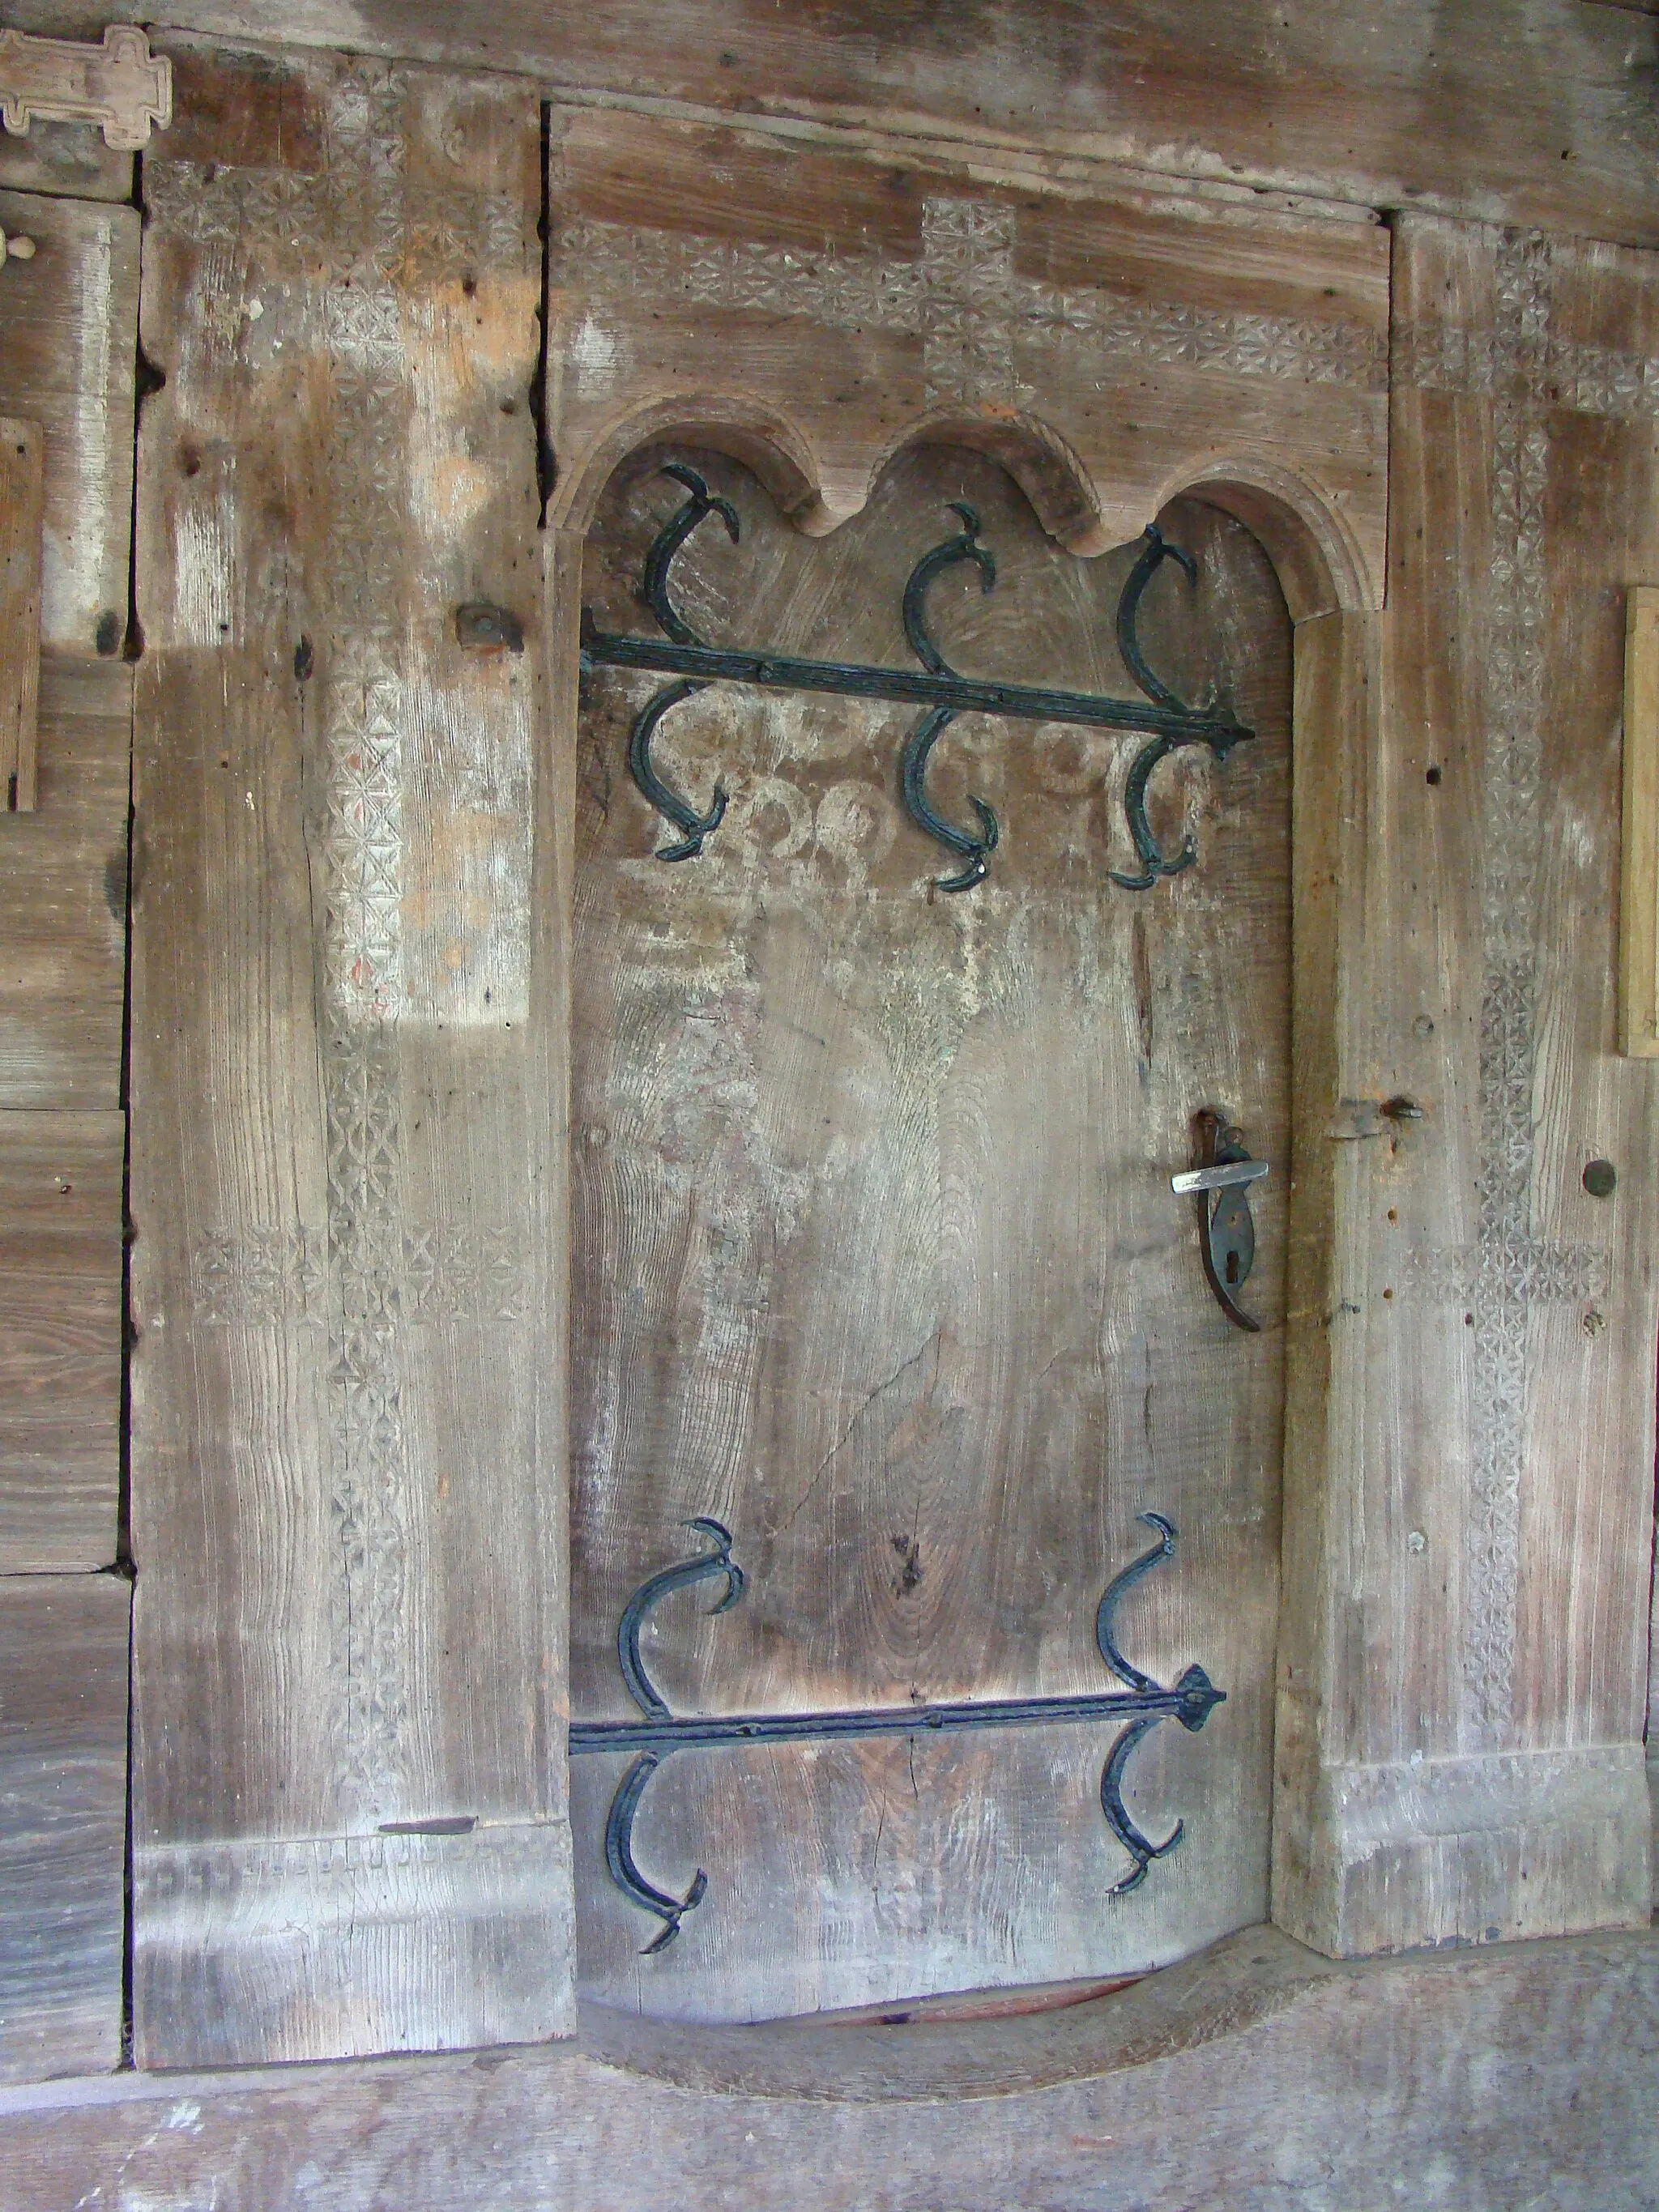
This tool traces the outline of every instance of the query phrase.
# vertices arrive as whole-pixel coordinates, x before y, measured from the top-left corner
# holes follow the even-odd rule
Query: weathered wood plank
[[[119,651],[127,613],[140,217],[134,209],[0,191],[0,229],[29,235],[37,248],[32,259],[7,261],[0,280],[0,412],[40,422],[45,437],[45,529],[42,565],[41,635],[45,646],[71,653]]]
[[[0,2081],[15,2082],[112,2069],[120,2055],[130,1587],[116,1576],[0,1577]]]
[[[671,11],[630,0],[595,9],[562,0],[313,0],[283,25],[292,39],[470,68],[511,69],[604,102],[669,103],[706,114],[811,120],[843,141],[880,133],[900,159],[924,157],[945,141],[976,142],[981,163],[1132,163],[1247,189],[1323,193],[1373,206],[1419,208],[1650,245],[1659,243],[1659,198],[1649,86],[1656,25],[1630,9],[1577,0],[1531,0],[1522,20],[1495,21],[1489,0],[1391,0],[1383,7],[1303,0],[1005,0],[990,13],[854,0],[830,14],[776,8],[767,0],[684,0]],[[262,0],[173,0],[169,22],[234,39],[268,37],[274,26]],[[84,33],[89,25],[70,0],[21,0],[9,13],[22,27]],[[100,14],[149,21],[137,0]]]
[[[539,725],[541,560],[530,386],[537,357],[538,107],[531,88],[338,59],[176,52],[179,120],[146,165],[144,345],[168,380],[143,417],[138,575],[143,624],[137,800],[144,862],[135,896],[133,1540],[141,1575],[136,1616],[135,2008],[142,2063],[264,2059],[537,2039],[566,2026],[570,1998],[568,1851],[562,1775],[563,1450],[550,1132],[563,1046],[547,918],[532,912],[532,850],[553,831]],[[523,625],[523,652],[466,650],[455,610],[483,598],[505,605]]]
[[[0,1573],[107,1566],[116,1555],[122,1353],[122,1204],[125,1121],[122,1113],[0,1112]]]
[[[112,1109],[119,1104],[124,1010],[132,689],[131,668],[118,660],[73,659],[47,653],[42,659],[39,718],[37,811],[28,815],[0,811],[0,1109]]]
[[[9,811],[33,811],[35,804],[40,643],[40,580],[43,499],[43,449],[40,424],[0,416],[0,783]]]
[[[102,201],[125,202],[132,197],[133,154],[107,146],[100,129],[90,125],[35,120],[27,134],[18,137],[0,129],[0,188]]]
[[[1265,1916],[1288,1135],[1290,623],[1262,550],[1216,508],[1182,501],[1162,520],[1200,565],[1196,593],[1170,573],[1147,593],[1143,634],[1149,659],[1185,698],[1213,684],[1258,737],[1219,769],[1190,752],[1163,770],[1152,802],[1168,850],[1190,832],[1199,865],[1142,896],[1106,879],[1133,864],[1120,805],[1137,739],[968,718],[939,744],[929,790],[945,819],[971,821],[978,793],[1003,825],[988,883],[959,898],[930,891],[946,860],[900,811],[896,761],[915,711],[720,690],[661,726],[656,750],[673,782],[704,799],[718,777],[732,802],[699,860],[670,868],[650,858],[662,827],[627,777],[627,732],[653,681],[595,673],[581,729],[574,1006],[573,1701],[584,1720],[628,1712],[614,1643],[623,1607],[647,1573],[690,1551],[680,1524],[712,1513],[731,1528],[750,1583],[742,1606],[707,1623],[683,1600],[651,1633],[674,1709],[743,1712],[1068,1692],[1109,1686],[1091,1635],[1100,1589],[1147,1541],[1136,1512],[1163,1510],[1182,1532],[1176,1558],[1136,1593],[1124,1632],[1160,1681],[1197,1659],[1229,1695],[1202,1737],[1152,1737],[1129,1785],[1152,1834],[1187,1816],[1182,1847],[1129,1898],[1106,1895],[1130,1865],[1100,1818],[1098,1778],[1111,1734],[1091,1729],[678,1755],[653,1784],[636,1832],[641,1863],[677,1894],[704,1864],[710,1895],[670,1951],[640,1960],[652,1924],[609,1881],[601,1836],[619,1762],[585,1757],[573,1769],[584,1981],[596,1996],[678,2017],[752,2018],[989,1984],[1141,1970]],[[892,464],[864,514],[817,545],[778,518],[756,480],[719,454],[679,449],[741,512],[740,547],[712,530],[684,547],[676,590],[702,635],[830,658],[904,664],[899,611],[906,574],[970,501],[999,567],[993,594],[959,573],[935,586],[929,609],[952,666],[1012,679],[1127,693],[1111,625],[1134,548],[1084,562],[1048,541],[1010,477],[976,453],[916,449]],[[1222,1107],[1278,1173],[1257,1196],[1256,1337],[1230,1326],[1204,1284],[1192,1203],[1170,1194],[1200,1107]],[[640,627],[631,597],[646,546],[684,496],[650,447],[617,472],[590,537],[586,598],[603,629]]]
[[[978,2025],[675,2030],[588,2016],[579,2046],[501,2054],[485,2066],[462,2057],[63,2086],[0,2099],[0,2148],[18,2212],[52,2212],[83,2197],[249,2212],[307,2198],[348,2205],[445,2203],[460,2212],[629,2212],[669,2192],[684,2212],[721,2212],[736,2203],[811,2203],[816,2212],[1021,2212],[1047,2205],[1123,2212],[1169,2204],[1208,2212],[1419,2202],[1474,2212],[1571,2204],[1578,2212],[1619,2212],[1659,2199],[1659,2144],[1650,2121],[1659,2077],[1659,1938],[1648,1933],[1334,1969],[1266,1929],[1246,1935],[1119,1996],[1039,2018]]]

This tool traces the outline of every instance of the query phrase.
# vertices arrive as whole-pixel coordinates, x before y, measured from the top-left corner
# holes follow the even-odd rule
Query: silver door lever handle
[[[1272,1164],[1267,1161],[1246,1159],[1180,1172],[1170,1177],[1171,1191],[1177,1194],[1200,1194],[1256,1182],[1269,1175]]]

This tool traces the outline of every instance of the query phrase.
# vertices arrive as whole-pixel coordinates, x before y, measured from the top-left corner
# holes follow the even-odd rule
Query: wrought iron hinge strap
[[[1222,1693],[1178,1686],[1175,1688],[895,1707],[633,1721],[570,1723],[569,1753],[652,1750],[932,1734],[1101,1721],[1139,1713],[1176,1718],[1191,1726],[1191,1716]]]
[[[996,815],[985,800],[972,797],[978,831],[949,824],[931,806],[925,790],[928,759],[938,739],[960,713],[1131,731],[1148,738],[1130,769],[1122,803],[1139,871],[1108,871],[1121,887],[1139,891],[1191,866],[1197,854],[1189,838],[1172,857],[1164,855],[1146,812],[1149,780],[1158,764],[1181,746],[1204,744],[1218,761],[1255,732],[1227,714],[1186,705],[1151,668],[1139,643],[1135,617],[1146,586],[1164,560],[1173,561],[1195,586],[1197,563],[1152,525],[1120,597],[1115,632],[1126,669],[1146,697],[1140,700],[964,678],[950,667],[927,626],[926,600],[931,581],[951,566],[972,563],[987,592],[996,584],[995,560],[978,541],[979,517],[967,502],[951,502],[964,527],[920,558],[907,580],[902,607],[906,637],[922,666],[912,671],[711,646],[699,637],[673,601],[670,586],[673,558],[705,516],[716,514],[736,543],[740,522],[732,502],[713,495],[696,471],[676,462],[663,471],[686,488],[689,498],[661,527],[647,554],[640,595],[665,634],[662,639],[599,629],[584,608],[581,634],[582,667],[616,666],[674,677],[635,716],[628,750],[630,772],[642,795],[683,834],[656,851],[659,861],[695,859],[724,817],[727,793],[718,781],[707,811],[699,810],[665,782],[652,761],[652,740],[664,715],[713,682],[922,706],[928,710],[905,744],[900,781],[901,799],[913,822],[963,863],[955,874],[935,881],[938,890],[961,893],[983,880],[1000,836]]]
[[[1196,1734],[1224,1697],[1199,1665],[1188,1666],[1171,1688],[1164,1687],[1123,1657],[1115,1641],[1115,1614],[1119,1598],[1175,1550],[1176,1530],[1162,1515],[1140,1515],[1159,1540],[1111,1579],[1101,1600],[1096,1623],[1097,1644],[1105,1665],[1127,1687],[1120,1692],[833,1711],[703,1717],[675,1717],[644,1670],[638,1646],[647,1614],[659,1598],[706,1579],[723,1580],[726,1589],[713,1612],[723,1613],[742,1598],[746,1585],[744,1572],[731,1559],[732,1535],[718,1521],[705,1516],[689,1523],[713,1548],[650,1577],[625,1607],[617,1634],[619,1664],[641,1719],[570,1723],[570,1754],[636,1753],[613,1797],[605,1828],[605,1856],[614,1882],[632,1901],[664,1922],[646,1954],[659,1953],[674,1940],[683,1919],[707,1894],[708,1875],[700,1868],[684,1897],[677,1898],[650,1882],[633,1856],[633,1822],[647,1785],[662,1760],[673,1751],[889,1736],[940,1735],[994,1729],[1122,1721],[1102,1773],[1100,1800],[1107,1824],[1133,1863],[1109,1893],[1124,1894],[1139,1885],[1152,1863],[1174,1848],[1184,1830],[1180,1821],[1164,1842],[1155,1844],[1137,1827],[1122,1803],[1121,1785],[1128,1759],[1146,1734],[1166,1718]]]
[[[586,663],[644,670],[709,682],[724,680],[765,689],[805,691],[982,713],[1015,719],[1117,728],[1200,742],[1224,751],[1254,737],[1254,732],[1224,715],[1205,714],[1130,699],[988,682],[951,673],[936,674],[702,646],[689,647],[638,635],[605,632],[584,627],[580,649]]]

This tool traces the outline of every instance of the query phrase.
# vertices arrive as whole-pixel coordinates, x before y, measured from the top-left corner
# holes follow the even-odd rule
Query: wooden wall
[[[0,2080],[112,2067],[121,2049],[129,1588],[119,1559],[123,1315],[124,1050],[131,681],[125,660],[140,216],[130,204],[131,164],[85,126],[42,125],[28,141],[0,138],[0,228],[33,240],[34,256],[0,265],[0,412],[42,426],[45,479],[37,792],[33,811],[0,811]]]
[[[568,1860],[557,1759],[562,1377],[532,1369],[531,1329],[557,1316],[569,752],[538,753],[535,718],[572,729],[579,538],[614,461],[646,434],[710,428],[749,439],[805,528],[853,513],[907,420],[931,411],[1024,469],[1040,512],[1095,550],[1165,494],[1206,486],[1260,528],[1297,616],[1297,881],[1301,1084],[1273,1911],[1338,1955],[1635,1924],[1651,1893],[1643,1769],[1658,1199],[1650,1072],[1613,1050],[1622,592],[1655,580],[1659,281],[1650,102],[1656,26],[1641,10],[1563,0],[1490,37],[1491,10],[1390,10],[1361,37],[1351,20],[1300,8],[887,27],[392,5],[307,15],[307,37],[496,61],[555,82],[555,186],[580,234],[553,302],[548,427],[556,463],[545,707],[537,705],[532,513],[537,88],[335,58],[227,57],[179,38],[180,121],[148,162],[147,343],[169,377],[145,422],[139,1131],[140,1982],[152,2062],[322,2054],[552,2032],[568,2024]],[[0,270],[0,330],[19,282],[90,266],[65,323],[81,381],[16,392],[3,410],[58,420],[79,486],[49,562],[40,814],[0,820],[0,1606],[14,1650],[35,1650],[39,1615],[82,1656],[43,1678],[15,1663],[25,1899],[40,1869],[80,1931],[61,1955],[87,1962],[0,2043],[16,2073],[114,2063],[118,2031],[122,1591],[113,1561],[126,727],[125,447],[137,213],[106,161],[9,149],[0,221],[41,238],[36,263]],[[1118,353],[1102,404],[1048,364],[1033,378],[1011,337],[1008,301],[1075,290],[1091,268],[1107,289],[1201,320],[1246,293],[1249,313],[1295,327],[1256,361]],[[984,200],[1014,210],[1015,246],[957,304],[990,380],[941,385],[924,333],[824,313],[926,254],[924,203]],[[529,649],[477,666],[459,657],[452,615],[470,597],[500,599],[523,622]],[[718,368],[687,367],[689,286],[722,294]],[[422,1255],[465,1253],[460,1307],[418,1310]],[[477,1463],[451,1462],[487,1370],[500,1424]],[[453,145],[500,180],[457,227]],[[211,1961],[247,1964],[238,2006],[207,2015]],[[1060,452],[1014,394],[1061,393]],[[879,393],[850,410],[832,372],[847,362]],[[283,1946],[289,1923],[328,1931],[321,1960]],[[210,31],[246,27],[230,3],[180,10]],[[504,1912],[526,1966],[478,1931]],[[1583,1182],[1591,1158],[1613,1164],[1611,1197]]]

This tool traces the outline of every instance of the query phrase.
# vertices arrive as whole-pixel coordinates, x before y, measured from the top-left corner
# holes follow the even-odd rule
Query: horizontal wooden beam
[[[591,2013],[574,2045],[216,2074],[124,2076],[0,2093],[0,2157],[15,2212],[78,2203],[440,2204],[448,2212],[614,2212],[649,2203],[698,2212],[733,2204],[800,2203],[803,2174],[816,2212],[942,2204],[1003,2212],[1036,2204],[1380,2204],[1397,2200],[1402,2175],[1432,2175],[1434,2202],[1476,2208],[1571,2201],[1577,2212],[1614,2212],[1659,2199],[1659,2140],[1650,2123],[1659,2079],[1659,1934],[1506,1946],[1335,1967],[1269,1929],[1255,1929],[1119,1993],[1021,2017],[895,2026],[819,2021],[708,2030]]]
[[[1382,207],[1410,207],[1637,243],[1659,243],[1659,175],[1650,87],[1659,29],[1646,9],[1562,0],[1495,9],[1491,0],[1005,0],[991,7],[894,8],[889,0],[853,0],[833,10],[776,7],[774,0],[616,0],[604,8],[554,0],[322,0],[278,18],[259,0],[177,0],[162,20],[174,27],[240,40],[270,37],[535,76],[551,90],[726,120],[811,121],[841,133],[888,130],[921,147],[945,137],[1057,161],[1127,163],[1262,190],[1289,190]],[[86,12],[66,0],[22,0],[8,15],[29,30],[87,34]],[[130,0],[106,12],[154,24],[152,10]]]

